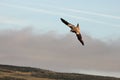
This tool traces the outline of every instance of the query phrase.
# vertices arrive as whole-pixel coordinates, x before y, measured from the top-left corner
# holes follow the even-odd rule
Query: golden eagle
[[[82,36],[80,32],[79,24],[77,24],[77,26],[74,25],[68,22],[62,18],[60,18],[63,23],[67,25],[67,26],[71,28],[71,30],[70,31],[76,34],[77,38],[81,43],[83,46],[84,44],[84,43],[82,39]]]

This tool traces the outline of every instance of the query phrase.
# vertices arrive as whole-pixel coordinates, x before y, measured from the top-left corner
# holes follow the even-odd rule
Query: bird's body
[[[78,34],[80,34],[80,30],[79,27],[73,27],[71,30],[71,32]]]
[[[69,27],[72,29],[70,31],[76,34],[77,38],[82,44],[83,46],[84,44],[84,43],[82,39],[82,37],[80,31],[79,24],[77,24],[77,26],[74,25],[68,22],[62,18],[61,17],[61,21]]]

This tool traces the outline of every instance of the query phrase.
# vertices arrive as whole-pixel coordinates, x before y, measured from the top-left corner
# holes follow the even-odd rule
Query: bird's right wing
[[[62,18],[61,17],[61,21],[65,24],[72,29],[74,28],[74,25],[68,22]]]
[[[77,38],[81,43],[83,46],[84,44],[84,40],[83,42],[81,34],[76,34]]]

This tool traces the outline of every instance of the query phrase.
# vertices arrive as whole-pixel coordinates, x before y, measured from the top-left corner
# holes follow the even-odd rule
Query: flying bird
[[[84,43],[82,39],[82,36],[80,32],[79,24],[77,24],[77,26],[74,25],[68,22],[62,18],[61,17],[61,21],[65,24],[70,28],[72,29],[70,31],[76,34],[78,40],[80,41],[83,46],[84,44]]]

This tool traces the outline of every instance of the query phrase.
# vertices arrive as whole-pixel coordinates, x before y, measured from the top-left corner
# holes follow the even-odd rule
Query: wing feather
[[[81,34],[76,34],[77,38],[81,43],[83,46],[84,44],[84,42],[83,42]]]
[[[61,21],[65,24],[72,29],[74,28],[74,25],[68,22],[62,18],[61,17]]]

